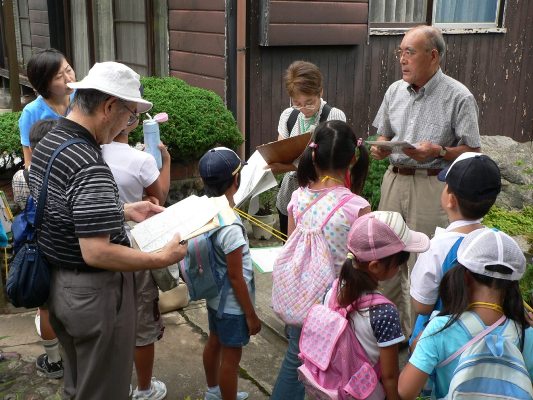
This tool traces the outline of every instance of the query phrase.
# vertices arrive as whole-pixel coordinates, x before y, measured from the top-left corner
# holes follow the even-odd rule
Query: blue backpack
[[[34,224],[35,223],[36,207],[33,197],[30,194],[27,199],[25,209],[15,217],[12,224],[13,246],[14,255],[15,255],[24,243],[33,241],[35,233]]]
[[[506,321],[502,332],[496,335],[490,333],[506,319],[504,315],[490,327],[485,328],[475,313],[468,311],[461,315],[458,322],[472,339],[447,359],[436,367],[444,367],[460,355],[459,362],[455,369],[446,398],[451,400],[472,399],[499,400],[503,399],[514,400],[533,400],[533,390],[532,383],[521,352],[515,343],[519,342],[521,329],[512,321]]]
[[[227,273],[221,274],[217,271],[217,264],[215,256],[215,250],[213,244],[213,235],[223,227],[220,227],[188,240],[188,248],[186,257],[179,264],[180,272],[182,277],[188,288],[190,300],[210,299],[215,297],[220,293],[221,296],[218,309],[217,316],[221,316],[223,312],[230,284]],[[246,238],[246,233],[245,228],[239,220],[235,220],[233,224],[240,226]]]
[[[441,267],[443,277],[457,262],[457,251],[464,237],[459,237],[449,251]],[[419,314],[415,322],[411,336],[409,339],[409,345],[412,345],[413,341],[417,338],[424,329],[427,324],[429,320],[431,315],[423,315]],[[436,311],[440,311],[442,308],[442,300],[438,298],[433,310]]]

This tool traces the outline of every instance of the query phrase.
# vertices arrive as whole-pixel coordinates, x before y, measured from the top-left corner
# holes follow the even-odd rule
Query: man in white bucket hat
[[[111,142],[119,132],[138,118],[137,113],[149,111],[153,104],[141,98],[139,75],[125,65],[114,62],[96,63],[83,80],[69,85],[76,91],[71,112],[50,131],[34,150],[30,175],[31,195],[38,199],[46,168],[53,152],[63,143],[72,138],[82,139],[81,143],[72,144],[62,150],[53,163],[47,185],[47,200],[37,242],[50,264],[51,280],[50,296],[48,302],[51,322],[64,350],[64,397],[71,399],[127,399],[131,378],[135,340],[135,305],[133,281],[133,270],[161,268],[177,262],[185,256],[186,246],[180,244],[179,234],[159,253],[142,253],[131,248],[124,227],[124,220],[140,221],[164,209],[149,202],[122,204],[111,172],[101,154],[100,145]]]

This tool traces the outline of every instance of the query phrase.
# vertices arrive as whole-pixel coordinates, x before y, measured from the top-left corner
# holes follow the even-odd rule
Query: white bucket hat
[[[95,63],[85,78],[78,82],[67,83],[68,87],[74,89],[94,89],[124,100],[137,103],[137,113],[143,113],[149,111],[154,104],[146,100],[142,99],[140,91],[140,75],[127,66],[123,64],[115,62],[103,62],[101,63]]]

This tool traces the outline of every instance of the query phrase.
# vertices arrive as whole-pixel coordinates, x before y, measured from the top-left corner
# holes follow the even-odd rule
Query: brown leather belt
[[[392,168],[392,172],[395,173],[402,175],[415,175],[416,171],[418,170],[422,171],[426,171],[428,177],[429,176],[435,176],[439,174],[442,170],[443,169],[419,169],[415,168],[401,167],[393,166]]]

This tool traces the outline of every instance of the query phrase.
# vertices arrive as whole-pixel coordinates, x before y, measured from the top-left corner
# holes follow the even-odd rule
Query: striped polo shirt
[[[110,235],[112,243],[129,246],[129,242],[124,227],[124,217],[123,204],[119,200],[118,190],[111,171],[103,159],[100,147],[90,133],[82,126],[70,120],[62,118],[57,125],[39,143],[33,152],[30,176],[30,188],[32,196],[37,199],[41,190],[42,183],[47,164],[53,151],[62,143],[71,138],[79,137],[85,139],[87,143],[74,144],[64,149],[55,160],[49,176],[46,205],[38,238],[38,243],[51,265],[62,268],[94,271],[98,270],[88,266],[82,258],[78,238]]]

